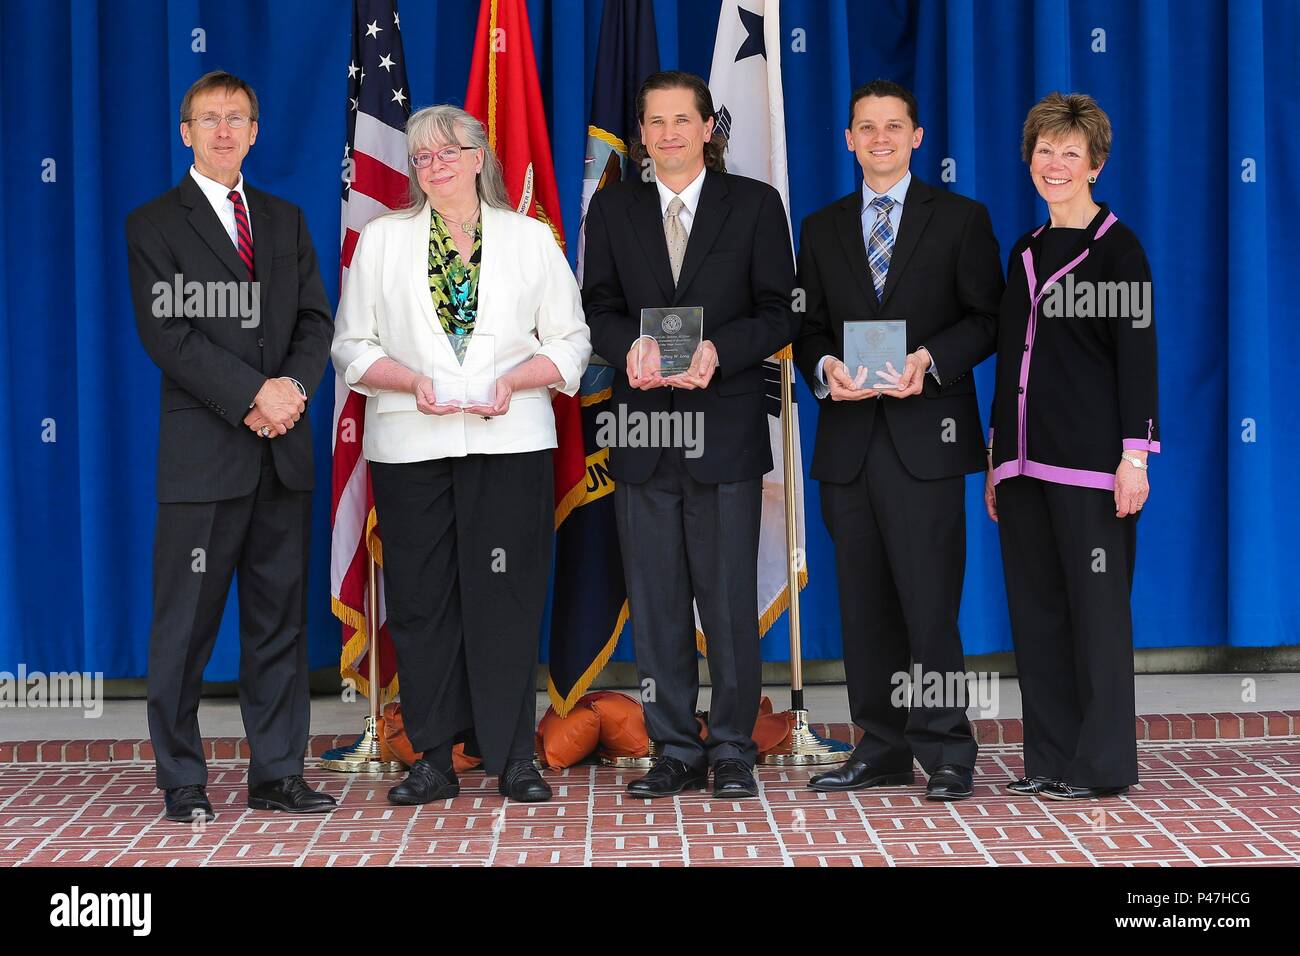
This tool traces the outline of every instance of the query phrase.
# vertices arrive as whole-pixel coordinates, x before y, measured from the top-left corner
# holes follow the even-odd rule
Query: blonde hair
[[[1055,91],[1048,94],[1030,109],[1023,128],[1022,159],[1029,164],[1038,138],[1045,136],[1056,139],[1075,133],[1081,134],[1088,146],[1091,168],[1098,168],[1108,159],[1112,143],[1112,128],[1108,116],[1091,96],[1079,93],[1063,94]]]
[[[409,190],[408,207],[414,214],[422,211],[428,199],[419,183],[417,170],[410,162],[410,157],[422,149],[433,149],[440,145],[456,144],[484,150],[484,164],[477,176],[476,187],[480,201],[485,205],[513,211],[505,186],[500,162],[490,145],[483,125],[476,117],[464,110],[448,104],[425,107],[415,112],[409,117],[406,127]]]

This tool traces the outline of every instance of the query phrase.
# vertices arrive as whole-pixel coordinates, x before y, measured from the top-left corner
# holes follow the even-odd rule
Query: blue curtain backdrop
[[[1144,241],[1156,279],[1164,453],[1153,458],[1153,496],[1141,522],[1134,610],[1138,646],[1300,644],[1300,589],[1295,586],[1300,519],[1291,503],[1300,464],[1292,421],[1300,312],[1285,289],[1299,260],[1300,14],[1293,0],[996,0],[907,3],[900,0],[784,0],[782,54],[794,222],[857,186],[857,169],[841,138],[850,88],[881,75],[917,91],[926,135],[912,168],[936,184],[945,165],[955,174],[948,187],[988,204],[1003,250],[1045,215],[1018,157],[1019,131],[1029,105],[1050,89],[1089,91],[1109,110],[1115,147],[1097,192]],[[0,669],[91,669],[118,678],[145,674],[150,613],[158,375],[136,338],[128,297],[122,224],[129,210],[178,182],[190,161],[177,133],[177,105],[188,83],[208,69],[225,68],[250,80],[262,100],[261,132],[244,169],[250,182],[303,206],[335,301],[350,0],[52,0],[41,5],[3,0],[0,18],[0,147],[4,161],[0,201],[0,326],[3,330],[0,489]],[[532,0],[529,7],[568,235],[576,236],[584,145],[602,0]],[[479,0],[400,0],[412,103],[463,102]],[[974,478],[968,485],[968,569],[961,625],[968,654],[1010,648],[997,539]],[[330,387],[324,387],[311,406],[319,459],[311,570],[311,662],[326,667],[338,658],[338,632],[328,601]],[[806,496],[811,581],[803,596],[805,657],[839,658],[839,624],[830,547],[811,482]],[[656,0],[661,66],[708,74],[720,0]],[[237,673],[236,617],[229,610],[208,678],[229,679]],[[815,404],[801,385],[801,424],[809,453],[816,424]],[[763,642],[767,660],[789,656],[784,620]],[[986,415],[993,371],[987,362],[976,374]]]

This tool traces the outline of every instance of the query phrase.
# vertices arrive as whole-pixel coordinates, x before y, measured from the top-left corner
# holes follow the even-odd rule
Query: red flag
[[[565,243],[558,194],[525,0],[481,0],[481,4],[465,107],[486,125],[489,141],[502,164],[506,189],[517,211],[548,224],[562,249]],[[557,392],[553,400],[558,443],[554,456],[555,523],[558,527],[584,494],[586,474],[579,399]]]

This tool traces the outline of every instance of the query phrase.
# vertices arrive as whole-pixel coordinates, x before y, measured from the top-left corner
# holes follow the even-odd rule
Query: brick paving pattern
[[[62,762],[17,761],[15,748],[0,767],[0,866],[374,866],[407,865],[532,866],[1101,866],[1300,865],[1300,736],[1243,736],[1247,715],[1172,715],[1159,730],[1215,729],[1218,740],[1147,739],[1138,746],[1142,782],[1125,797],[1099,801],[1061,802],[1010,794],[1001,785],[1021,774],[1021,750],[1014,743],[986,744],[979,753],[973,799],[949,804],[925,801],[920,771],[917,786],[825,795],[805,789],[810,768],[759,768],[760,799],[717,802],[706,790],[652,802],[628,797],[624,784],[639,772],[586,765],[544,773],[556,796],[545,804],[506,803],[491,779],[476,771],[462,776],[460,797],[412,809],[390,806],[384,794],[401,776],[349,776],[309,768],[307,781],[336,795],[342,806],[330,815],[295,817],[246,809],[246,764],[233,758],[237,745],[210,764],[209,792],[219,819],[200,829],[163,820],[151,762],[139,759],[139,743],[108,743],[110,760],[90,742],[36,742],[36,754],[59,754]]]

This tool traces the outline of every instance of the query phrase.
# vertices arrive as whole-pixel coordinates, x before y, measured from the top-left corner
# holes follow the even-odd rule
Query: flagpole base
[[[406,768],[398,761],[387,761],[383,759],[376,731],[374,719],[368,715],[364,731],[352,745],[327,751],[320,757],[319,766],[324,769],[345,773],[382,773],[401,772]]]
[[[779,747],[760,756],[758,763],[765,766],[810,766],[842,763],[851,755],[853,748],[850,744],[829,738],[822,738],[810,728],[807,710],[793,710],[788,712],[793,715],[794,722],[788,739]]]
[[[643,757],[599,757],[600,765],[605,766],[626,769],[650,769],[658,756],[658,749],[655,741],[651,740],[648,747],[648,755]]]

